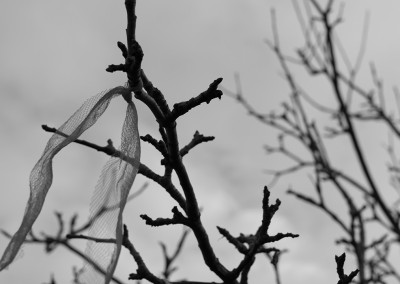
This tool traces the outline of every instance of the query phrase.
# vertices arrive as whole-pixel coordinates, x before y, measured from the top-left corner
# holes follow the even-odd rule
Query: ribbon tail
[[[131,91],[124,87],[116,87],[104,93],[101,93],[89,99],[57,130],[70,136],[64,137],[55,133],[49,140],[41,157],[34,167],[30,175],[30,195],[25,210],[22,222],[17,232],[13,235],[0,260],[0,271],[9,266],[13,261],[26,238],[39,214],[42,209],[47,193],[51,186],[53,177],[52,162],[55,155],[66,146],[79,137],[82,133],[95,124],[98,119],[104,112],[108,106],[110,100],[114,97],[121,94],[126,95]]]

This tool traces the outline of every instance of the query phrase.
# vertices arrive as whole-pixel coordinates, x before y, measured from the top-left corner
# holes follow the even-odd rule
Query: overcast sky
[[[41,130],[40,124],[58,127],[88,98],[102,91],[125,83],[125,75],[105,72],[107,65],[123,63],[116,41],[125,41],[125,13],[123,1],[75,0],[63,1],[57,0],[21,1],[3,0],[0,4],[0,156],[0,227],[13,233],[20,224],[29,191],[29,173],[40,156],[50,135]],[[213,80],[223,76],[222,86],[234,90],[234,72],[240,73],[244,94],[261,112],[277,109],[289,92],[276,59],[263,40],[271,38],[270,9],[275,7],[283,48],[289,53],[302,44],[301,33],[290,0],[237,0],[199,1],[138,1],[137,38],[144,50],[143,68],[149,78],[165,95],[170,105],[190,98],[205,90]],[[260,223],[262,188],[272,179],[262,171],[279,165],[279,161],[265,156],[262,145],[276,142],[274,133],[247,116],[244,110],[227,96],[196,108],[177,122],[181,145],[188,143],[196,130],[203,134],[216,136],[215,141],[198,146],[184,160],[204,211],[203,218],[219,258],[232,268],[240,259],[234,249],[216,233],[215,225],[230,229],[233,234],[254,232]],[[283,179],[272,188],[272,200],[279,197],[283,203],[272,225],[272,231],[300,233],[300,238],[283,242],[277,246],[291,251],[282,258],[281,266],[283,283],[336,283],[334,255],[341,254],[343,249],[332,244],[340,234],[325,216],[284,193],[290,185],[303,191],[311,186],[299,180]],[[346,2],[343,25],[337,32],[350,56],[357,53],[365,13],[370,12],[370,30],[364,68],[368,71],[368,62],[373,59],[389,90],[398,83],[400,41],[393,29],[399,25],[398,13],[400,4],[393,0],[377,1],[355,0]],[[54,233],[56,229],[55,209],[62,212],[67,219],[78,211],[83,222],[87,216],[90,198],[101,168],[108,157],[77,145],[71,145],[54,160],[54,183],[33,231]],[[172,204],[159,186],[151,182],[147,191],[127,206],[124,219],[131,231],[131,238],[154,273],[158,273],[163,265],[158,241],[163,238],[172,248],[181,232],[180,227],[174,230],[147,228],[137,215],[145,213],[153,217],[169,216]],[[73,266],[81,266],[81,260],[61,248],[46,256],[42,246],[25,245],[23,255],[8,270],[0,273],[0,283],[44,283],[53,272],[58,283],[71,283]],[[102,145],[111,137],[117,144],[125,107],[121,100],[112,103],[105,116],[84,138]],[[216,280],[202,264],[201,258],[191,235],[185,252],[181,257],[176,277],[188,277],[192,280]],[[155,119],[141,102],[135,102],[138,109],[140,133],[158,135]],[[265,283],[265,279],[273,279],[267,260],[260,258],[254,267],[251,283]],[[135,270],[133,260],[123,252],[116,274],[122,279]],[[153,149],[142,143],[142,161],[159,170],[159,157]],[[139,189],[146,180],[138,175],[132,190]],[[0,252],[6,247],[8,240],[0,236]],[[338,148],[338,160],[347,156]],[[368,72],[360,74],[360,80],[366,79]],[[84,242],[76,241],[77,246],[84,248]]]

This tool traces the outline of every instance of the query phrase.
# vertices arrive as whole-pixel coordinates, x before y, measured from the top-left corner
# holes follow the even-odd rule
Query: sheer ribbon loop
[[[116,266],[121,249],[123,224],[122,215],[130,189],[137,173],[140,162],[140,140],[138,130],[138,119],[135,105],[129,99],[121,136],[120,156],[110,158],[103,168],[90,204],[90,217],[93,221],[89,230],[89,236],[99,238],[112,238],[116,240],[115,244],[94,243],[89,241],[86,251],[87,256],[96,263],[96,268],[92,265],[85,265],[85,271],[82,278],[86,284],[102,283],[109,284]],[[54,156],[62,149],[75,140],[89,128],[94,125],[107,108],[111,99],[121,95],[125,98],[129,98],[131,93],[129,88],[120,86],[94,96],[87,100],[58,130],[69,137],[65,137],[55,133],[49,140],[41,157],[32,170],[30,177],[30,194],[21,225],[10,241],[0,261],[0,271],[11,264],[30,231],[42,208],[48,191],[52,183],[52,164]],[[104,210],[102,214],[98,214],[100,210]]]

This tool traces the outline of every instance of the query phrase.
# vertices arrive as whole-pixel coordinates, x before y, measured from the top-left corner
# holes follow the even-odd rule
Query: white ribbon
[[[138,170],[140,158],[140,140],[138,130],[138,123],[137,112],[133,102],[129,100],[121,137],[120,157],[111,157],[103,169],[91,201],[90,210],[91,218],[104,208],[111,209],[100,215],[91,225],[89,232],[89,237],[102,238],[112,238],[116,240],[116,244],[88,242],[86,253],[104,272],[105,276],[91,266],[87,264],[83,277],[86,284],[102,283],[109,284],[115,269],[121,249],[123,228],[122,215],[129,192]],[[75,140],[89,128],[94,125],[107,108],[111,99],[119,95],[130,96],[131,91],[127,88],[120,86],[94,96],[86,101],[58,130],[69,137],[65,137],[56,133],[50,138],[41,157],[32,170],[30,177],[30,195],[21,225],[10,241],[0,261],[0,271],[7,267],[14,259],[32,227],[42,208],[48,191],[52,183],[52,162],[55,155],[63,148]]]

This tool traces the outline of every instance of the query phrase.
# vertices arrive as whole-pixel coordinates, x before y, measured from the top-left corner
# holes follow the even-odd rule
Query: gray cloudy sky
[[[0,227],[13,233],[19,226],[29,192],[28,184],[29,174],[43,150],[49,135],[41,130],[40,125],[59,126],[89,97],[102,91],[125,83],[124,75],[104,72],[108,65],[123,62],[116,41],[125,41],[125,14],[123,1],[76,0],[64,1],[57,0],[21,1],[3,0],[0,4],[0,155],[0,177],[2,184],[0,192]],[[223,87],[234,89],[233,73],[239,71],[246,97],[262,111],[277,109],[289,92],[276,59],[263,41],[271,36],[269,11],[272,7],[276,9],[282,45],[287,53],[302,44],[301,35],[290,0],[237,0],[199,1],[138,1],[137,37],[145,52],[143,66],[149,78],[164,94],[170,104],[188,99],[204,91],[215,78],[224,77]],[[196,129],[205,135],[216,135],[215,141],[198,146],[185,160],[201,204],[204,208],[204,221],[220,259],[232,267],[240,260],[235,251],[217,234],[216,225],[229,228],[233,234],[255,232],[261,217],[260,207],[263,186],[271,180],[262,170],[276,166],[280,163],[264,155],[262,144],[275,142],[273,133],[248,117],[243,109],[226,96],[196,109],[179,120],[178,128],[182,144],[188,143]],[[284,194],[289,184],[301,190],[311,186],[298,180],[284,179],[272,188],[272,197],[281,199],[283,204],[272,225],[274,231],[299,233],[301,238],[282,242],[281,247],[290,249],[281,262],[283,283],[336,283],[334,254],[340,254],[343,249],[333,246],[333,240],[340,235],[325,216]],[[370,11],[370,33],[365,60],[374,60],[389,90],[397,83],[399,71],[399,37],[392,29],[399,25],[398,13],[400,4],[393,0],[377,1],[356,0],[346,1],[344,22],[338,34],[351,56],[357,53],[365,12]],[[102,165],[108,157],[73,144],[56,158],[54,165],[54,181],[43,210],[34,227],[35,231],[55,232],[54,210],[63,211],[67,219],[75,212],[80,212],[82,222],[87,215],[90,197]],[[158,186],[151,183],[148,190],[126,208],[125,221],[131,230],[132,239],[153,271],[161,271],[162,261],[158,241],[163,238],[172,248],[180,232],[145,227],[137,215],[144,213],[154,217],[169,215],[172,204]],[[43,283],[54,272],[58,283],[71,283],[73,265],[80,266],[82,261],[61,248],[51,255],[45,255],[42,246],[26,245],[23,254],[8,270],[0,273],[0,283]],[[124,109],[123,102],[113,102],[103,118],[84,138],[103,145],[108,138],[118,141]],[[200,280],[215,279],[200,265],[202,261],[191,236],[176,276]],[[141,134],[158,134],[155,120],[141,102],[137,102]],[[260,259],[254,267],[252,282],[258,284],[273,276],[266,260]],[[117,272],[121,279],[136,268],[130,257],[123,252]],[[153,149],[143,144],[142,158],[145,163],[159,169],[159,157]],[[139,188],[146,179],[139,175],[132,190]],[[0,252],[6,247],[7,240],[0,236]],[[360,73],[360,80],[368,78],[368,72]],[[338,159],[345,157],[338,146]],[[154,205],[154,195],[162,201]],[[85,243],[77,241],[77,245],[83,248]]]

